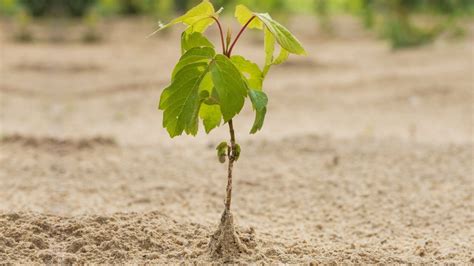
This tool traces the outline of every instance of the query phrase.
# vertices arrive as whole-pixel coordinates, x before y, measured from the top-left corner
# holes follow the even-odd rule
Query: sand
[[[232,213],[238,235],[248,251],[229,261],[244,263],[474,263],[473,102],[474,71],[473,33],[461,41],[442,39],[428,47],[393,53],[386,44],[359,30],[348,35],[343,32],[329,40],[311,34],[311,26],[296,31],[308,49],[310,57],[292,58],[289,64],[273,69],[265,86],[271,101],[264,130],[256,135],[248,135],[253,116],[249,105],[235,122],[237,139],[243,154],[235,165]],[[160,90],[169,80],[169,68],[179,56],[175,47],[178,32],[146,40],[147,24],[142,21],[123,21],[111,28],[110,40],[97,45],[35,43],[31,45],[20,45],[9,42],[5,31],[1,31],[0,90],[0,262],[11,263],[193,263],[222,263],[230,260],[210,257],[208,246],[210,238],[217,229],[222,212],[226,181],[226,166],[219,163],[215,155],[215,145],[228,138],[225,126],[208,136],[169,138],[161,127],[161,113],[155,109]],[[253,51],[261,48],[261,40],[253,34],[235,51],[259,60],[263,59]]]

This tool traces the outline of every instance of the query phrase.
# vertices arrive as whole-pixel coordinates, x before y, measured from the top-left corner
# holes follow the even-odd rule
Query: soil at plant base
[[[227,263],[232,263],[235,259],[240,257],[242,253],[247,253],[247,254],[251,252],[248,246],[255,247],[256,244],[253,238],[241,238],[240,234],[235,229],[233,216],[231,212],[227,210],[223,212],[219,226],[215,233],[211,237],[209,245],[209,249],[211,257],[215,259],[223,259]]]
[[[320,39],[309,25],[318,25],[315,21],[301,17],[301,22],[290,25],[308,49],[309,57],[291,57],[289,63],[272,69],[265,84],[270,100],[264,131],[248,136],[254,115],[249,105],[235,122],[237,140],[243,152],[235,166],[232,209],[235,231],[248,251],[231,261],[237,263],[387,263],[474,263],[473,174],[473,27],[469,24],[466,39],[455,42],[444,38],[427,47],[393,53],[386,44],[359,30],[357,22],[342,20],[336,22],[336,36],[332,39]],[[104,43],[95,45],[72,43],[50,44],[39,41],[30,45],[18,45],[8,41],[9,30],[1,30],[0,95],[0,261],[6,263],[113,263],[157,264],[226,262],[209,255],[209,242],[219,225],[226,186],[226,167],[216,160],[215,145],[228,138],[227,127],[217,130],[208,136],[169,138],[161,126],[161,113],[155,109],[160,91],[169,80],[170,68],[179,56],[179,31],[145,40],[151,22],[119,21],[107,28],[111,34]],[[235,51],[261,62],[263,55],[256,55],[255,50],[263,49],[261,37],[251,33]],[[212,28],[211,38],[218,39]],[[4,29],[12,26],[1,22]]]

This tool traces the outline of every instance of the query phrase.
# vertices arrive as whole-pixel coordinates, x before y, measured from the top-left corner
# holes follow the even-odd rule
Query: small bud
[[[219,160],[219,162],[224,163],[225,163],[226,159],[228,146],[227,142],[221,142],[216,148],[217,152],[217,156]]]
[[[226,161],[226,155],[220,155],[218,158],[220,163],[225,163]]]
[[[227,46],[229,46],[231,42],[232,35],[231,28],[228,28],[227,32],[226,41]]]
[[[236,162],[239,159],[241,151],[241,148],[239,144],[235,144],[234,154],[234,158]]]

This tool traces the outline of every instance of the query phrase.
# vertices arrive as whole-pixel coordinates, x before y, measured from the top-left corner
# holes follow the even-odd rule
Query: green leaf
[[[275,38],[270,31],[266,28],[264,30],[264,47],[266,56],[265,59],[265,63],[263,73],[264,77],[267,74],[273,62],[273,56],[275,49],[275,42],[276,44]]]
[[[221,124],[221,120],[222,116],[219,105],[214,105],[202,104],[199,112],[199,116],[203,121],[206,133],[210,133],[211,130],[217,127]]]
[[[243,73],[247,81],[250,88],[260,90],[262,89],[263,80],[263,76],[262,72],[258,66],[258,65],[248,60],[241,56],[232,56],[231,59],[232,63],[238,68],[241,73]]]
[[[256,111],[256,116],[254,122],[254,123],[250,132],[250,134],[254,134],[258,132],[263,126],[264,121],[267,109],[266,107],[260,111]]]
[[[288,59],[289,55],[288,51],[282,47],[280,47],[280,52],[277,58],[274,58],[275,46],[275,42],[276,44],[275,38],[271,32],[266,28],[265,29],[265,34],[264,43],[266,56],[265,61],[265,65],[263,71],[263,77],[265,77],[270,69],[271,66],[280,64],[284,62]]]
[[[161,96],[159,108],[164,111],[163,120],[163,125],[167,130],[170,136],[173,137],[180,135],[185,131],[188,134],[196,135],[198,130],[198,115],[201,103],[199,92],[200,83],[208,72],[209,70],[209,62],[197,62],[185,66],[177,72],[175,78],[172,82],[163,92]]]
[[[186,31],[182,33],[181,46],[182,50],[182,54],[191,49],[197,47],[207,47],[214,48],[214,46],[202,33],[198,32],[188,33]]]
[[[250,89],[249,92],[249,96],[251,100],[253,107],[255,110],[260,111],[264,109],[267,105],[268,101],[268,98],[266,94],[262,91],[261,91]]]
[[[204,96],[200,99],[204,102],[211,98],[213,96],[211,96],[213,92],[213,84],[211,74],[209,71],[204,77],[199,87],[199,93]],[[205,93],[205,96],[202,94]]]
[[[221,109],[225,122],[227,122],[240,112],[244,104],[244,101],[247,94],[247,87],[242,75],[235,65],[226,56],[218,54],[215,57],[210,66],[210,70],[216,93],[217,93]]]
[[[268,29],[274,36],[276,40],[281,46],[283,48],[287,50],[288,52],[299,55],[303,55],[307,53],[306,52],[299,41],[283,26],[271,18],[271,16],[267,13],[256,13],[255,15],[263,22]]]
[[[268,98],[264,92],[250,89],[249,92],[249,96],[252,102],[253,108],[254,108],[256,112],[256,116],[254,122],[254,123],[250,132],[252,134],[254,134],[262,128],[263,126],[264,121],[267,109],[266,107],[268,102]]]
[[[300,42],[285,27],[276,21],[267,13],[257,13],[253,12],[243,5],[238,5],[236,8],[235,16],[241,25],[245,25],[248,21],[248,20],[254,16],[257,17],[247,26],[250,28],[264,29],[263,25],[275,38],[278,43],[286,50],[291,53],[299,55],[304,55],[306,53]],[[270,48],[270,44],[269,46],[265,48]]]
[[[183,15],[177,18],[172,20],[172,21],[165,25],[160,25],[160,28],[152,34],[163,29],[176,24],[182,23],[188,26],[188,33],[195,32],[204,32],[207,28],[209,26],[214,23],[214,20],[210,17],[217,14],[216,13],[212,3],[209,2],[209,0],[203,0],[201,3],[191,9]]]
[[[251,18],[255,16],[253,12],[243,5],[237,5],[235,11],[235,16],[236,18],[242,26],[246,24]],[[247,27],[251,29],[263,29],[263,24],[260,20],[256,19],[254,19],[249,23]]]
[[[211,47],[194,47],[189,50],[184,54],[181,57],[178,63],[175,67],[172,74],[172,82],[175,78],[175,75],[184,67],[190,64],[200,62],[209,62],[215,55],[215,50]]]
[[[281,64],[287,60],[289,56],[289,52],[285,49],[283,48],[282,47],[279,55],[272,63],[272,65],[276,65]]]

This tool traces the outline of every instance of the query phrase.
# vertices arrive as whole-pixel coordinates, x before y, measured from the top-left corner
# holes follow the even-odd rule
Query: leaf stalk
[[[252,16],[241,29],[228,50],[226,55],[229,57],[230,57],[233,49],[240,37],[245,30],[248,26],[256,17],[257,16]]]
[[[226,47],[224,41],[224,36],[221,23],[220,23],[219,19],[215,18],[217,17],[211,16],[212,19],[216,21],[216,23],[218,26],[221,39],[221,43],[223,52],[223,54],[226,54]]]

